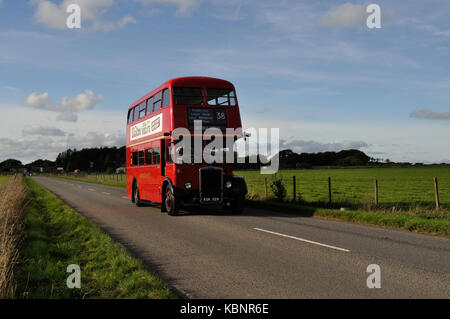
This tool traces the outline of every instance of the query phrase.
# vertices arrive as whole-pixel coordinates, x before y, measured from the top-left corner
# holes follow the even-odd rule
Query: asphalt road
[[[450,298],[450,239],[314,218],[302,217],[249,208],[240,216],[227,215],[219,212],[195,213],[173,217],[161,213],[159,207],[136,207],[126,196],[124,189],[93,184],[41,177],[32,178],[51,191],[79,212],[97,224],[141,259],[148,268],[159,275],[172,286],[192,298],[430,298]],[[381,288],[368,288],[366,282],[369,275],[366,271],[369,264],[379,264],[381,272]]]

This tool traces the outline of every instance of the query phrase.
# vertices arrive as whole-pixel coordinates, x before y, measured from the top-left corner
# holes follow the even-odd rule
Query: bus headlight
[[[190,182],[186,182],[185,184],[185,188],[187,189],[191,189],[192,185]]]
[[[232,184],[229,180],[228,183],[227,181],[225,185],[226,187],[227,188],[231,188]]]

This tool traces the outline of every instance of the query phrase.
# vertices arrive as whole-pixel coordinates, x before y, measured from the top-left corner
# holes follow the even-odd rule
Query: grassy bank
[[[438,211],[418,205],[408,205],[406,209],[396,205],[388,207],[368,205],[372,209],[352,209],[340,210],[339,203],[332,204],[334,208],[328,208],[326,203],[321,202],[297,204],[289,201],[283,202],[277,202],[272,199],[265,200],[259,195],[249,194],[247,202],[249,206],[306,216],[327,218],[352,222],[375,225],[385,227],[401,229],[409,231],[450,236],[450,211],[447,209],[442,209]],[[63,176],[64,179],[75,180],[105,185],[112,185],[118,187],[125,187],[124,182],[115,182],[106,178],[105,180],[76,178]],[[241,172],[237,172],[237,175],[245,175]],[[351,170],[347,170],[347,174],[351,174]]]
[[[285,202],[281,203],[274,201],[247,201],[249,206],[259,208],[294,214],[307,217],[312,216],[346,221],[363,224],[374,225],[388,228],[401,229],[413,232],[417,232],[445,236],[450,236],[450,211],[438,211],[426,210],[419,208],[408,210],[395,211],[383,210],[377,210],[371,211],[330,209],[297,204]]]
[[[18,276],[19,280],[17,292],[17,296],[23,298],[175,298],[175,294],[159,278],[145,270],[143,265],[131,256],[127,250],[115,242],[98,227],[65,204],[54,195],[30,179],[26,179],[29,203],[26,209],[25,220],[24,238],[21,246]],[[70,274],[66,272],[67,266],[75,263],[81,267],[81,289],[68,289],[66,282],[67,278]]]
[[[23,205],[24,205],[26,196],[26,191],[22,181],[22,175],[16,177],[12,177],[8,179],[3,178],[0,187],[0,299],[7,298],[12,298],[15,296],[16,284],[15,277],[16,269],[16,265],[18,258],[18,244],[21,237]]]
[[[4,182],[4,181],[8,180],[9,177],[7,176],[0,176],[0,183]]]

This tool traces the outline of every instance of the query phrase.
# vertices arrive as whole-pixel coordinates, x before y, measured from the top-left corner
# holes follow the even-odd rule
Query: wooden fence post
[[[333,203],[332,202],[332,198],[331,183],[331,177],[328,177],[328,190],[329,204]]]
[[[267,201],[268,197],[268,190],[267,181],[267,177],[265,177],[265,198]]]
[[[375,203],[377,206],[379,201],[378,198],[378,181],[379,180],[375,179]]]
[[[296,176],[293,176],[293,200],[295,204],[296,201]]]
[[[439,198],[438,181],[437,177],[434,177],[435,196],[436,208],[436,210],[439,210],[440,206]]]

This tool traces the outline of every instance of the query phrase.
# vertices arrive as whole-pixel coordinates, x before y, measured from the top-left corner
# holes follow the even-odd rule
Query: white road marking
[[[87,189],[90,191],[97,191],[95,189],[89,188]]]
[[[110,195],[110,193],[106,192],[101,192],[106,195]]]
[[[128,200],[129,198],[125,196],[123,196],[121,197]]]
[[[325,247],[345,252],[350,252],[350,250],[338,247],[325,244],[297,237],[283,234],[267,230],[258,228],[252,228],[255,230],[279,236],[296,240]]]

